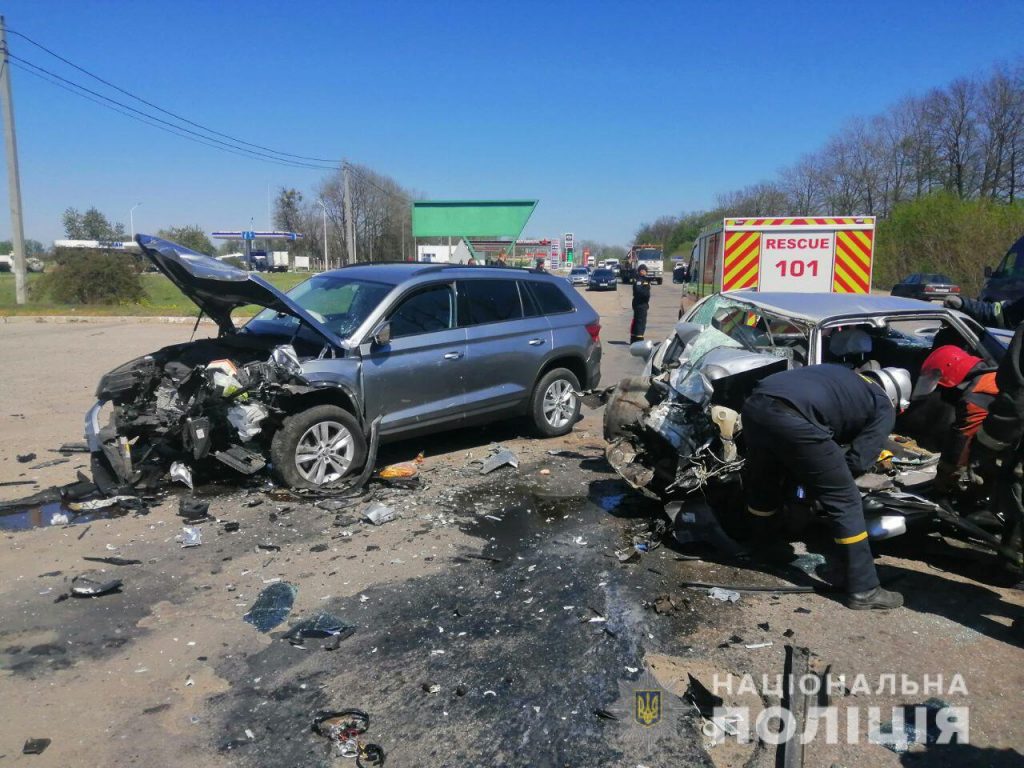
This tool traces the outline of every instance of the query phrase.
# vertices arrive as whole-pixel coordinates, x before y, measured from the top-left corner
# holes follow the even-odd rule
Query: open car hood
[[[341,341],[337,336],[308,312],[294,302],[285,294],[257,275],[158,237],[140,234],[135,239],[144,253],[163,274],[167,277],[208,316],[216,322],[222,333],[229,334],[237,331],[230,317],[232,311],[240,306],[255,305],[291,315],[308,325],[332,345],[339,346]]]

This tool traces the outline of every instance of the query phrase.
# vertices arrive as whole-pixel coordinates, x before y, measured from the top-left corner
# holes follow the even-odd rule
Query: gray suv
[[[157,480],[175,460],[194,468],[218,462],[249,475],[269,464],[280,480],[293,487],[319,487],[336,481],[365,463],[371,426],[377,419],[381,441],[521,416],[528,417],[539,436],[566,435],[579,418],[579,390],[595,387],[600,379],[599,315],[562,279],[530,271],[411,263],[358,265],[315,275],[286,294],[255,275],[159,238],[142,235],[135,237],[146,256],[221,328],[218,337],[168,347],[127,363],[102,378],[95,403],[85,420],[96,482],[107,491]],[[241,328],[234,328],[231,311],[249,304],[265,308]]]

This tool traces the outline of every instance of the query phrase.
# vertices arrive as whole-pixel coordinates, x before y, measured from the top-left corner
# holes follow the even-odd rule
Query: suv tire
[[[366,459],[367,447],[366,439],[355,417],[343,408],[332,405],[319,405],[286,417],[271,440],[271,457],[277,477],[291,488],[317,488],[326,483],[334,482],[362,466]],[[305,461],[298,459],[299,454],[308,457]]]
[[[581,391],[578,379],[570,370],[563,368],[555,368],[543,375],[535,386],[530,402],[529,415],[535,429],[541,437],[558,437],[569,433],[578,419],[582,401],[574,393]]]
[[[607,402],[604,413],[603,432],[605,440],[610,442],[632,433],[627,429],[643,418],[658,401],[657,394],[652,388],[649,380],[642,376],[632,376],[621,380]]]

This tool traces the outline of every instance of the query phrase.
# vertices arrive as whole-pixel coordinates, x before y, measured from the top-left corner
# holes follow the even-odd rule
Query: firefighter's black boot
[[[901,594],[878,586],[871,590],[859,593],[849,593],[846,600],[846,604],[848,608],[856,610],[879,609],[893,609],[903,606],[903,598]]]

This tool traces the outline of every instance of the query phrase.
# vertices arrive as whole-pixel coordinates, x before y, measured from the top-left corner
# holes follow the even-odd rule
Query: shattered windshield
[[[312,277],[288,292],[288,297],[340,338],[345,338],[361,325],[393,287],[389,284],[349,278],[342,275],[321,274]],[[266,308],[245,325],[244,332],[257,334],[291,336],[296,332],[299,322],[298,318]]]

